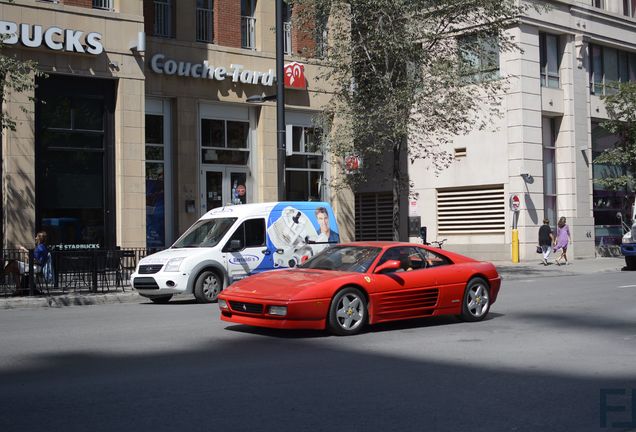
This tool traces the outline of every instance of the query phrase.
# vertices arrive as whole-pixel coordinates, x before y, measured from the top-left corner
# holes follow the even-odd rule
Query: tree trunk
[[[392,221],[393,241],[400,241],[400,207],[401,185],[400,157],[401,149],[401,142],[393,143],[393,163],[392,167],[393,201],[393,219]]]

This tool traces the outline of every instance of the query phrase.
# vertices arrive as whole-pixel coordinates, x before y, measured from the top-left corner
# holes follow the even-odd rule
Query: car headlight
[[[218,305],[220,309],[228,309],[228,306],[226,301],[222,299],[218,299]]]
[[[287,312],[287,307],[285,306],[269,306],[268,310],[268,314],[273,315],[282,316],[286,316]]]
[[[169,260],[166,264],[163,271],[166,272],[178,272],[181,264],[185,257],[177,257],[179,258],[174,258]]]
[[[632,240],[631,232],[628,232],[623,236],[622,241],[623,244],[629,244],[634,243],[633,238]]]

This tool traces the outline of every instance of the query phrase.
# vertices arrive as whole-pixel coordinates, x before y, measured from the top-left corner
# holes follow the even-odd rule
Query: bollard
[[[512,262],[515,263],[519,263],[519,245],[518,230],[513,228],[512,233]]]

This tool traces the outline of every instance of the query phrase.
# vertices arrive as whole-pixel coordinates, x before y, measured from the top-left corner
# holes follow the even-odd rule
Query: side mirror
[[[230,243],[229,250],[232,252],[239,251],[243,249],[242,241],[237,239],[234,239],[230,241]]]
[[[377,274],[387,270],[397,270],[401,268],[401,264],[399,260],[390,260],[375,268],[374,273]]]

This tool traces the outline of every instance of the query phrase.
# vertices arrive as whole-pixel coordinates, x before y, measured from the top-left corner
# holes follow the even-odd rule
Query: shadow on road
[[[424,360],[416,360],[397,351],[389,355],[368,352],[369,333],[351,337],[327,338],[320,332],[293,333],[264,330],[245,331],[244,326],[230,326],[229,330],[243,333],[234,338],[203,343],[196,349],[131,355],[119,354],[97,354],[79,349],[75,352],[38,358],[35,366],[0,371],[0,431],[111,431],[122,430],[143,431],[464,431],[599,431],[599,392],[601,388],[636,388],[636,374],[609,379],[596,376],[550,373],[535,368],[515,369],[494,364],[480,365],[471,361],[473,353],[486,347],[473,338],[470,324],[459,342],[470,341],[458,357],[435,361],[436,345],[421,345]],[[438,325],[454,325],[458,322],[450,316],[433,319],[389,324],[372,328],[371,333],[407,328],[415,330]],[[584,319],[561,318],[545,314],[525,317],[546,320],[556,326],[594,326]],[[612,331],[624,328],[625,322],[608,318],[600,327]],[[625,420],[628,413],[609,413],[609,422]],[[408,338],[406,332],[395,332],[396,337]]]

